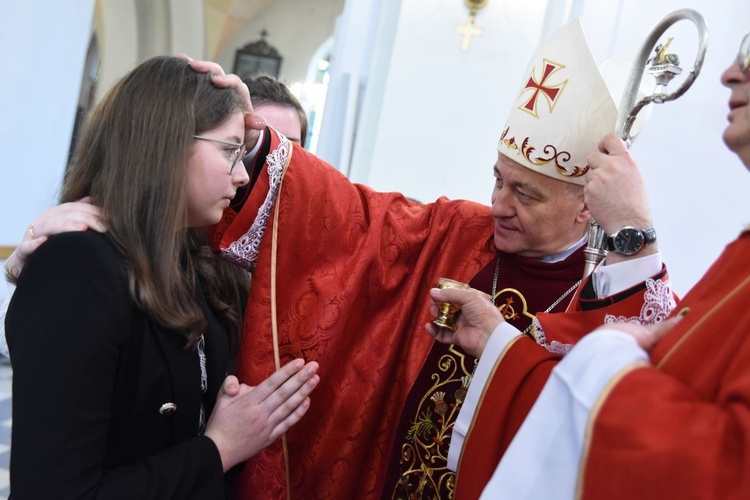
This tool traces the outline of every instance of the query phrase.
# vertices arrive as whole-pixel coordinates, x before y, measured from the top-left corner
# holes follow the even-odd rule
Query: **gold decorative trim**
[[[0,246],[0,260],[4,260],[8,258],[15,250],[16,246]]]
[[[692,334],[722,308],[724,304],[733,298],[743,289],[750,284],[750,276],[749,276],[728,293],[693,325],[682,336],[668,351],[656,366],[656,370],[662,370],[664,366],[675,352],[692,336]]]
[[[275,202],[272,236],[270,289],[271,299],[272,332],[274,356],[276,370],[280,370],[280,356],[277,313],[277,303],[276,299],[277,291],[277,284],[276,280],[277,264],[280,199],[283,183],[284,176],[290,164],[293,150],[290,144],[289,153],[285,160],[285,162],[282,172],[277,195]],[[286,478],[287,500],[291,500],[290,462],[286,434],[282,434],[282,446],[284,458],[286,474]]]
[[[506,127],[499,140],[498,148],[503,146],[509,150],[514,151],[519,155],[524,157],[531,165],[543,167],[551,162],[560,176],[576,178],[585,175],[589,169],[588,165],[583,166],[577,165],[568,165],[572,157],[570,152],[563,150],[559,151],[554,145],[548,144],[541,149],[542,153],[548,156],[544,157],[537,153],[538,148],[530,143],[530,137],[527,137],[522,140],[520,145],[515,137],[506,138],[511,127]]]

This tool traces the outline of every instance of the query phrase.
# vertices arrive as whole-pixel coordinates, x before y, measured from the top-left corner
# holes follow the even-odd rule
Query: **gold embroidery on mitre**
[[[542,150],[546,157],[535,155],[536,147],[530,144],[530,137],[525,137],[520,147],[514,136],[507,138],[510,127],[507,127],[503,132],[500,138],[499,142],[510,150],[514,150],[518,155],[522,156],[533,165],[540,166],[553,162],[557,172],[561,175],[568,177],[579,177],[585,175],[589,168],[588,165],[584,166],[567,166],[563,164],[570,161],[572,155],[567,151],[558,151],[554,145],[549,144],[544,146]]]
[[[526,84],[519,94],[519,97],[523,96],[528,90],[532,91],[531,95],[518,109],[538,118],[537,104],[541,94],[547,101],[549,106],[549,112],[552,112],[568,82],[568,78],[561,82],[552,84],[548,83],[548,79],[566,66],[549,60],[544,57],[542,65],[542,75],[538,82],[535,77],[536,69],[536,65],[532,68]]]

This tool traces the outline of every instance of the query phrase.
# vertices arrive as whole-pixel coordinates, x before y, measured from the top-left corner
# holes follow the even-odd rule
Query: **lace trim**
[[[533,336],[538,344],[543,346],[547,346],[548,344],[545,333],[540,322],[535,315],[530,326]]]
[[[546,348],[549,352],[563,356],[565,356],[572,348],[574,344],[564,344],[558,341],[548,342],[542,326],[538,319],[535,316],[532,321],[532,330],[534,338],[538,344]]]
[[[553,341],[545,347],[549,352],[563,356],[567,355],[568,352],[573,348],[573,344],[564,344],[558,341]]]
[[[201,335],[198,341],[197,348],[200,369],[201,387],[201,393],[205,394],[208,386],[205,349],[205,339],[203,335]],[[206,423],[205,406],[201,397],[201,402],[199,416],[199,434],[202,435],[205,429]]]
[[[644,303],[638,317],[630,317],[606,315],[604,321],[605,324],[619,323],[636,323],[644,325],[657,323],[665,320],[676,307],[676,302],[674,299],[669,281],[663,282],[658,280],[648,279],[646,282],[646,291],[644,295]]]
[[[638,316],[634,317],[616,316],[607,314],[604,319],[604,324],[623,323],[633,323],[647,325],[665,321],[676,307],[676,302],[673,295],[670,282],[651,279],[647,279],[645,283],[644,303]],[[557,341],[548,342],[540,322],[535,316],[532,323],[535,329],[533,331],[538,343],[546,348],[550,352],[563,355],[567,354],[572,348],[573,344],[564,344]]]
[[[283,136],[279,135],[280,143],[278,147],[268,155],[266,160],[269,179],[269,190],[263,203],[259,209],[258,214],[250,228],[245,234],[221,251],[222,256],[231,262],[240,266],[250,272],[254,271],[258,258],[260,246],[275,202],[278,196],[286,163],[291,151],[290,141]]]

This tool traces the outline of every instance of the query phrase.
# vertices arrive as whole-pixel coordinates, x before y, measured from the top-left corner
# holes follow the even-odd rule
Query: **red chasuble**
[[[455,486],[455,473],[447,469],[447,456],[451,441],[451,433],[467,391],[475,365],[475,359],[462,351],[459,347],[435,343],[406,401],[397,432],[382,497],[389,499],[415,498],[452,499]],[[540,311],[564,311],[583,272],[584,265],[583,246],[563,261],[548,263],[501,252],[470,281],[472,287],[491,295],[497,272],[495,302],[508,322],[523,332],[530,327],[534,314]]]
[[[240,352],[238,374],[240,381],[255,386],[281,365],[297,357],[319,361],[321,382],[312,396],[311,410],[285,437],[247,462],[236,480],[237,498],[371,498],[380,494],[398,418],[408,392],[433,342],[422,326],[429,320],[429,290],[441,275],[468,282],[495,254],[492,239],[493,225],[488,207],[470,202],[441,199],[429,205],[413,203],[396,193],[378,193],[365,186],[354,184],[323,161],[272,133],[266,135],[268,153],[251,177],[253,185],[238,211],[229,209],[215,233],[215,242],[224,256],[254,272]]]
[[[560,358],[560,354],[551,352],[524,335],[512,340],[495,363],[491,376],[484,388],[465,439],[458,466],[455,496],[458,500],[478,498],[494,472],[501,458],[541,391],[550,373]],[[664,269],[645,283],[608,298],[600,300],[594,299],[590,279],[585,280],[565,314],[537,314],[546,341],[561,348],[577,342],[581,337],[606,321],[630,321],[651,322],[666,319],[674,300],[667,284],[669,278]]]
[[[688,313],[651,352],[651,360],[654,366],[635,370],[623,377],[610,391],[603,393],[599,403],[600,411],[594,414],[583,464],[579,493],[583,498],[638,499],[750,499],[750,343],[750,233],[746,232],[729,245],[703,278],[686,296],[676,310]]]

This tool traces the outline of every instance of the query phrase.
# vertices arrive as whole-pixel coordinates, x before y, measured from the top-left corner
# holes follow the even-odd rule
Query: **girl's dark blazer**
[[[5,320],[13,370],[13,419],[11,461],[11,495],[17,499],[68,498],[181,498],[223,498],[227,495],[219,452],[210,439],[199,435],[200,401],[204,401],[207,418],[226,374],[229,357],[227,334],[206,304],[202,293],[198,293],[209,323],[205,335],[209,387],[202,396],[198,351],[185,348],[183,337],[151,320],[135,305],[129,294],[125,258],[107,236],[90,231],[63,234],[49,238],[30,258],[20,278]]]

